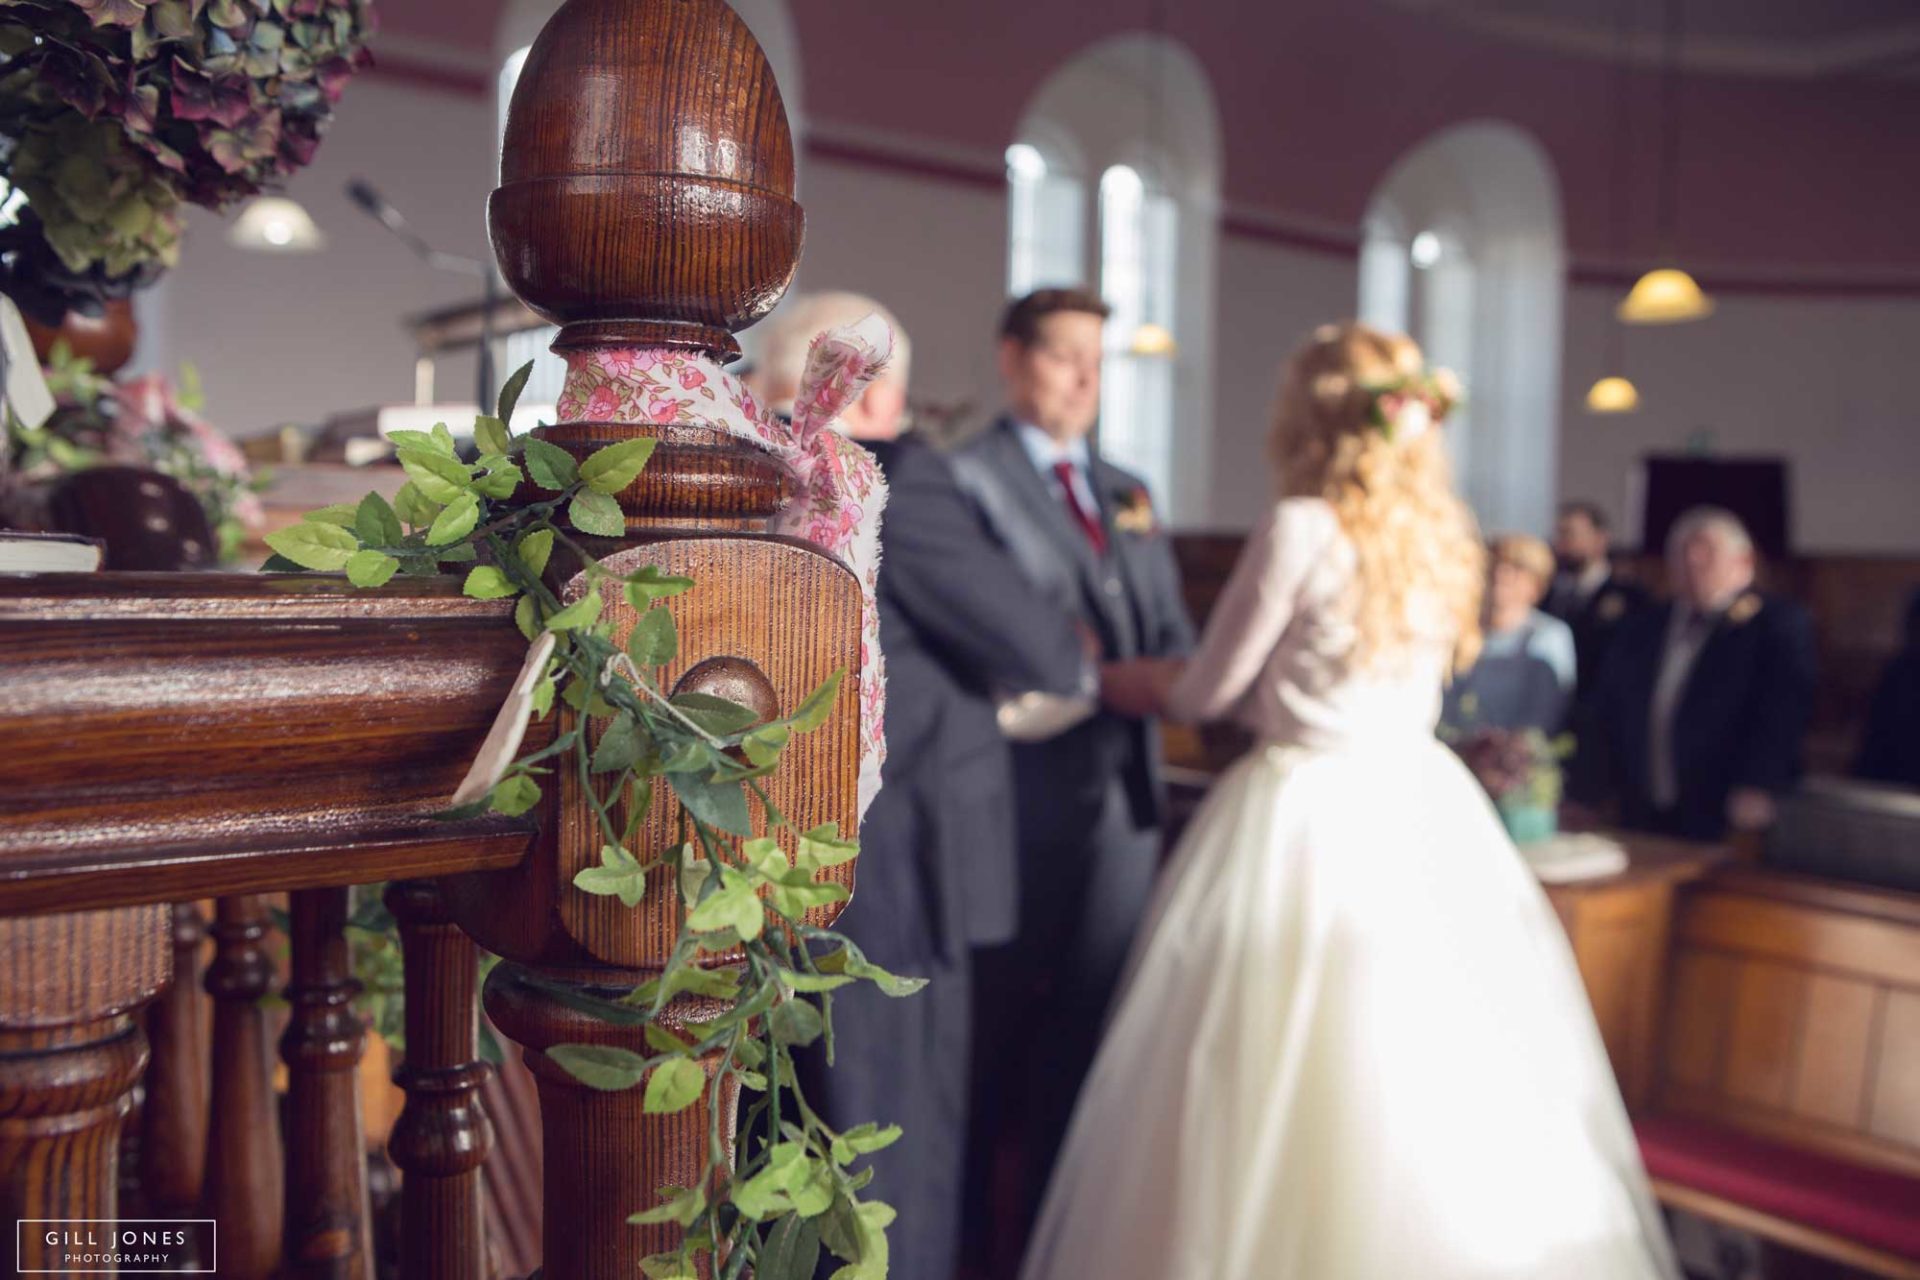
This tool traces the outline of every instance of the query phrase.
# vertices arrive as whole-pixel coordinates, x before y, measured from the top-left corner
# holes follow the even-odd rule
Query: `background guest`
[[[1614,571],[1611,559],[1610,532],[1607,516],[1592,502],[1572,501],[1562,505],[1554,528],[1553,551],[1559,566],[1542,608],[1571,627],[1577,660],[1577,702],[1589,695],[1604,667],[1608,647],[1619,624],[1648,603],[1648,593],[1638,584],[1621,579]]]
[[[1491,540],[1482,651],[1474,666],[1450,686],[1442,721],[1450,728],[1538,729],[1551,735],[1561,730],[1575,686],[1577,669],[1574,636],[1566,623],[1536,608],[1554,573],[1554,557],[1545,541],[1522,534],[1502,534]]]
[[[984,1195],[984,1151],[1013,1107],[1024,1106],[1025,1187],[1017,1194],[1023,1219],[1033,1216],[1156,874],[1164,801],[1157,736],[1152,721],[1103,710],[1055,737],[1014,746],[1021,877],[1019,933],[1014,945],[982,964],[980,1009],[995,1020],[990,1043],[984,1036],[977,1076],[986,1134],[969,1190]],[[1088,440],[1099,411],[1105,303],[1084,289],[1048,289],[1017,299],[1003,314],[998,353],[1008,412],[955,457],[958,478],[1030,587],[1079,617],[1111,659],[1185,654],[1194,640],[1170,543],[1141,480],[1096,456]],[[983,1201],[969,1221],[989,1222],[993,1205]]]
[[[1920,589],[1909,598],[1904,630],[1904,649],[1886,665],[1875,691],[1863,740],[1852,771],[1859,778],[1920,789]]]
[[[1810,619],[1797,603],[1755,590],[1755,554],[1746,529],[1731,512],[1711,507],[1691,510],[1676,523],[1668,540],[1669,573],[1677,594],[1672,604],[1643,611],[1621,625],[1593,703],[1607,781],[1626,825],[1690,838],[1717,839],[1727,831],[1763,829],[1774,819],[1774,798],[1797,782],[1815,683],[1815,660]]]
[[[836,1128],[869,1121],[904,1126],[900,1142],[872,1158],[899,1217],[888,1233],[895,1274],[943,1280],[956,1266],[967,1128],[972,947],[1005,941],[1014,934],[1016,881],[1011,766],[988,693],[995,686],[1070,694],[1090,687],[1094,671],[1068,612],[1028,585],[961,495],[945,457],[901,430],[911,347],[897,320],[871,299],[845,292],[793,299],[771,325],[753,387],[777,412],[789,409],[814,335],[877,313],[894,329],[893,360],[840,419],[840,427],[875,453],[890,484],[878,588],[881,637],[889,684],[884,785],[862,823],[858,887],[840,925],[874,961],[898,973],[931,978],[929,985],[912,999],[893,1000],[861,985],[835,994],[836,1063],[832,1070],[810,1070],[809,1092]]]

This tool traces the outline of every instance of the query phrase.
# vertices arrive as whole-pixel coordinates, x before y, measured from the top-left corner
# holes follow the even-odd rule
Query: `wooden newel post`
[[[810,546],[763,532],[793,489],[784,467],[767,451],[719,426],[716,377],[682,369],[673,405],[638,394],[625,374],[676,355],[724,362],[739,353],[731,335],[771,310],[796,268],[803,222],[794,199],[791,136],[770,67],[749,32],[723,0],[568,0],[532,47],[511,105],[499,187],[488,206],[494,248],[507,282],[528,305],[562,326],[555,348],[571,363],[560,422],[538,433],[581,460],[606,444],[647,436],[659,444],[645,472],[619,496],[627,536],[587,540],[609,568],[627,573],[649,564],[698,584],[671,602],[680,650],[664,678],[776,713],[788,711],[837,670],[848,675],[829,724],[790,747],[769,794],[800,830],[828,821],[855,830],[859,737],[860,587],[845,565]],[[544,1056],[555,1043],[596,1042],[647,1052],[640,1028],[617,1028],[579,1015],[555,992],[621,993],[664,968],[683,920],[678,889],[662,871],[639,909],[573,889],[574,874],[597,861],[601,839],[571,771],[559,769],[548,792],[537,849],[522,867],[446,881],[453,916],[480,944],[505,957],[486,983],[486,1008],[498,1027],[522,1047],[539,1083],[545,1154],[544,1280],[629,1280],[641,1257],[676,1245],[678,1227],[630,1227],[627,1216],[654,1203],[657,1188],[695,1179],[705,1158],[707,1101],[677,1116],[644,1115],[639,1094],[587,1090]],[[672,798],[659,794],[633,848],[644,861],[676,840]],[[555,555],[551,585],[576,599],[588,585]],[[623,639],[637,614],[609,592],[605,613]],[[668,1022],[697,1021],[714,1013],[687,999],[668,1010]],[[729,1149],[734,1099],[719,1099]]]

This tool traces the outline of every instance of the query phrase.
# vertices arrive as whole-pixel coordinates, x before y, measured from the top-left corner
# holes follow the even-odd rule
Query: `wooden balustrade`
[[[0,934],[0,1210],[16,1217],[113,1217],[119,1130],[154,1037],[140,1160],[149,1212],[216,1218],[220,1275],[371,1276],[356,1073],[363,1037],[342,937],[346,886],[387,882],[407,961],[406,1103],[389,1144],[402,1173],[402,1276],[492,1280],[482,1239],[481,1172],[494,1141],[475,1044],[477,943],[504,957],[487,985],[487,1006],[537,1077],[545,1160],[542,1271],[547,1280],[625,1280],[674,1230],[626,1225],[662,1185],[695,1177],[705,1154],[707,1112],[645,1116],[637,1095],[584,1090],[543,1054],[563,1039],[643,1046],[638,1030],[582,1020],[554,991],[623,991],[661,967],[681,922],[677,894],[664,878],[637,911],[577,893],[570,882],[599,846],[570,777],[527,820],[435,818],[479,744],[526,651],[507,603],[464,599],[457,579],[407,580],[360,592],[334,577],[108,574],[0,580]],[[731,358],[735,331],[770,310],[795,270],[801,231],[784,109],[763,54],[724,0],[568,0],[532,49],[511,112],[502,181],[488,215],[503,274],[529,306],[562,326],[563,350],[675,347]],[[667,675],[698,681],[716,657],[759,706],[789,708],[836,669],[850,673],[828,727],[794,744],[773,783],[775,801],[798,823],[854,825],[860,664],[858,583],[838,561],[794,541],[760,536],[791,487],[772,457],[700,420],[674,423],[561,422],[540,433],[578,458],[616,440],[656,439],[653,465],[619,500],[629,536],[592,542],[616,570],[647,564],[696,577],[699,589],[671,602],[683,655]],[[284,1160],[262,999],[274,987],[264,894],[292,892]],[[195,985],[199,923],[189,903],[215,897],[211,1032]],[[653,850],[673,838],[663,804],[637,838]],[[549,585],[578,594],[586,583],[556,555]],[[684,997],[668,1019],[694,1020],[711,1009]],[[616,630],[635,621],[625,604],[609,602]]]

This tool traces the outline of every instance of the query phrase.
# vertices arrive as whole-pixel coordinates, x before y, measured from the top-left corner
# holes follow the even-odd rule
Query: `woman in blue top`
[[[1448,694],[1442,723],[1451,730],[1464,733],[1479,729],[1538,729],[1552,736],[1563,727],[1576,678],[1574,638],[1568,625],[1537,608],[1552,579],[1555,562],[1550,548],[1542,540],[1518,533],[1494,537],[1489,547],[1489,585],[1486,597],[1483,650],[1474,667],[1455,680]]]

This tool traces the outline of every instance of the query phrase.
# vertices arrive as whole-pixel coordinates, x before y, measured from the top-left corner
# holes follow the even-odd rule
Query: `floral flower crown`
[[[1388,382],[1364,384],[1362,388],[1369,396],[1368,421],[1392,443],[1415,439],[1443,421],[1465,396],[1459,377],[1447,368],[1423,369]]]

